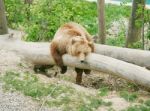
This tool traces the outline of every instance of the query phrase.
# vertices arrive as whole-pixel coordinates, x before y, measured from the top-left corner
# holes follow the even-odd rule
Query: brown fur
[[[86,60],[85,59],[85,58],[89,53],[94,52],[94,45],[90,34],[80,25],[76,23],[72,22],[65,24],[58,29],[54,37],[54,38],[51,43],[51,52],[54,59],[57,65],[61,67],[62,71],[60,72],[65,73],[67,69],[65,66],[64,66],[62,58],[62,55],[66,53],[72,55],[72,56],[76,56],[81,62]],[[78,74],[80,72],[82,73],[83,71],[88,73],[91,71],[87,70],[79,69],[78,68],[76,69],[80,71],[76,71],[77,73],[77,74],[82,76],[82,74]],[[83,78],[78,76],[76,77],[81,79]],[[81,81],[80,79],[79,81]]]

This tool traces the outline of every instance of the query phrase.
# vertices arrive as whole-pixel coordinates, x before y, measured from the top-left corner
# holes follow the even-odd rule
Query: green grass
[[[142,104],[129,106],[127,109],[123,110],[124,111],[150,111],[150,99],[147,100]]]
[[[37,98],[38,99],[43,96],[47,96],[48,94],[52,92],[52,91],[56,86],[55,84],[51,84],[47,85],[43,83],[41,83],[39,82],[37,77],[35,75],[27,73],[22,73],[22,74],[14,72],[7,72],[3,78],[3,82],[4,81],[6,85],[3,87],[6,89],[11,89],[20,91],[26,95],[26,96],[30,96],[34,98]],[[60,90],[63,87],[59,87]],[[59,91],[56,94],[55,92],[56,96]],[[53,96],[55,96],[54,94]]]
[[[109,91],[108,87],[102,87],[101,89],[100,87],[98,94],[101,96],[107,96]]]
[[[127,110],[124,111],[150,111],[150,107],[147,107],[143,105],[136,105],[134,106],[129,107]]]
[[[101,99],[95,99],[91,98],[91,103],[87,105],[88,104],[82,104],[79,109],[79,111],[91,111],[96,110],[99,106],[103,105],[106,106],[110,106],[113,104],[110,102],[105,102]]]
[[[133,93],[132,91],[132,93],[127,91],[121,91],[120,94],[120,96],[126,100],[127,101],[131,102],[135,101],[138,97],[137,93]]]
[[[149,107],[150,107],[150,99],[149,99],[145,101],[144,104]]]
[[[40,82],[36,75],[28,73],[20,73],[14,72],[10,71],[12,72],[6,72],[6,73],[2,78],[1,76],[1,80],[5,83],[3,87],[6,91],[9,90],[14,91],[18,91],[24,94],[24,95],[32,97],[33,99],[43,103],[43,98],[47,98],[45,102],[44,103],[50,107],[57,107],[63,109],[63,111],[71,111],[69,110],[76,111],[93,111],[93,109],[97,109],[98,107],[103,105],[104,106],[108,107],[112,105],[112,103],[103,101],[100,96],[96,95],[86,95],[85,92],[81,92],[77,91],[72,87],[70,86],[57,83],[51,83],[48,84]]]

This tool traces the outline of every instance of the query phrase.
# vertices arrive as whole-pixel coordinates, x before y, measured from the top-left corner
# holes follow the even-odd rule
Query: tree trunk
[[[7,34],[8,33],[7,22],[6,18],[4,5],[3,0],[0,0],[0,35],[5,34]]]
[[[141,31],[143,24],[142,26],[143,17],[143,13],[144,13],[143,9],[145,6],[145,0],[133,0],[132,6],[132,10],[129,22],[128,35],[127,33],[126,47],[128,47],[128,46],[133,44],[135,42],[139,41],[141,38]]]
[[[99,0],[97,1],[98,11],[98,24],[99,22],[98,29],[98,33],[99,39],[97,41],[98,43],[105,44],[106,37],[105,34],[105,13],[104,15],[105,9],[105,0]]]
[[[81,68],[86,69],[90,69],[105,72],[111,74],[113,74],[128,80],[144,86],[148,88],[150,88],[150,71],[146,70],[145,68],[128,63],[109,57],[92,53],[93,54],[88,55],[86,59],[87,63],[80,63],[80,62],[77,58],[66,54],[63,57],[64,64],[68,66]],[[0,49],[3,49],[16,52],[19,55],[21,55],[29,61],[35,64],[45,64],[43,65],[50,64],[55,64],[50,51],[50,44],[48,43],[42,43],[26,42],[11,40],[5,37],[1,37],[0,40]]]
[[[33,0],[24,0],[24,4],[27,5],[26,8],[26,12],[27,20],[30,21],[30,17],[31,11],[30,12],[31,6],[31,5],[33,2]]]

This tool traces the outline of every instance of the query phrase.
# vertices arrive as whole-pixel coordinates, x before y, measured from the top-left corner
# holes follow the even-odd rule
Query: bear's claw
[[[62,66],[61,69],[60,73],[61,71],[61,74],[63,74],[67,72],[67,66]]]

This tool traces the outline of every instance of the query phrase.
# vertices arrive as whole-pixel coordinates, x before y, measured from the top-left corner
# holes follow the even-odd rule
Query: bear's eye
[[[77,52],[78,56],[80,53],[81,52]]]
[[[88,53],[84,53],[86,57],[88,54]]]

